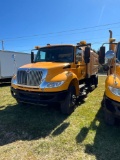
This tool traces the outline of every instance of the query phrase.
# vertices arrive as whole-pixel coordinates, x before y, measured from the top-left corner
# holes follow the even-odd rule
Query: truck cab
[[[112,50],[110,50],[105,53],[105,47],[102,46],[100,50],[100,59],[99,57],[100,62],[102,61],[101,58],[104,59],[102,64],[104,68],[107,72],[107,76],[105,82],[105,90],[103,100],[103,104],[104,112],[105,122],[110,125],[114,125],[116,118],[120,118],[120,42],[116,43],[117,42],[113,42],[111,43],[110,44],[110,49],[112,45]]]
[[[81,42],[76,45],[52,45],[48,44],[47,46],[41,47],[36,47],[37,53],[34,59],[34,50],[32,50],[31,55],[31,63],[20,67],[18,70],[16,75],[12,78],[11,85],[11,90],[12,96],[16,99],[18,103],[26,103],[33,104],[44,105],[52,103],[60,103],[62,113],[68,114],[72,113],[75,107],[76,101],[83,92],[86,86],[89,90],[93,84],[97,88],[98,80],[97,74],[98,70],[98,56],[90,47],[90,45],[85,42]],[[84,84],[84,89],[79,86]]]

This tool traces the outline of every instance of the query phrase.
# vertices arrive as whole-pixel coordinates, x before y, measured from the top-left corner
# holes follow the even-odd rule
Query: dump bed
[[[87,72],[89,77],[96,74],[97,72],[98,74],[98,54],[91,50],[90,55],[90,61],[87,66]]]

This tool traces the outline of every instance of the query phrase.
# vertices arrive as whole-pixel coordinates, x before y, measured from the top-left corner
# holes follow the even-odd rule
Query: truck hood
[[[19,68],[30,68],[28,69],[33,68],[37,68],[48,69],[57,68],[61,68],[66,67],[70,65],[70,63],[63,63],[49,62],[36,62],[38,63],[33,63],[24,65]]]

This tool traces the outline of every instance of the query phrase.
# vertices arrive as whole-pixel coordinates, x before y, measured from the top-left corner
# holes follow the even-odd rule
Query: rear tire
[[[88,89],[89,92],[90,90],[90,92],[94,90],[96,87],[97,89],[98,81],[98,76],[96,75],[95,75],[91,76],[91,77],[87,79],[86,84],[86,85]]]
[[[76,103],[76,94],[75,87],[74,86],[70,86],[68,90],[68,94],[65,100],[63,100],[65,101],[61,103],[61,112],[64,114],[70,114],[74,111]]]
[[[98,76],[97,74],[94,78],[94,82],[95,88],[98,86]]]

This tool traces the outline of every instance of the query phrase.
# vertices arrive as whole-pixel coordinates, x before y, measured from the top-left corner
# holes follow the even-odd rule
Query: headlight
[[[59,82],[47,82],[45,88],[55,88],[61,86],[64,82],[65,81],[61,81]]]
[[[117,96],[120,96],[120,89],[109,86],[110,91]]]
[[[13,77],[12,78],[11,83],[16,85],[17,83],[17,79],[16,75]]]

